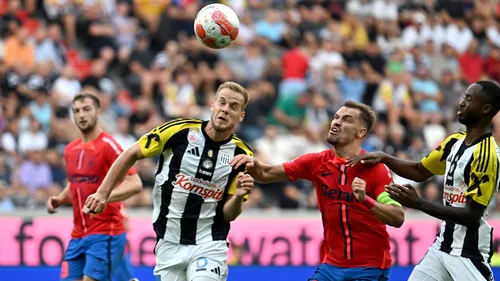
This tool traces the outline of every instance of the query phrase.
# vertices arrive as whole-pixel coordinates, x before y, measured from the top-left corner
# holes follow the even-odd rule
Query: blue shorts
[[[113,276],[113,280],[116,281],[128,281],[133,278],[134,278],[130,259],[131,259],[130,253],[126,253],[123,257],[119,263],[118,263]]]
[[[316,270],[313,276],[308,281],[372,281],[385,281],[389,280],[389,275],[390,269],[383,269],[366,267],[358,268],[342,268],[338,267],[328,264],[324,263],[319,266]]]
[[[110,281],[117,264],[122,260],[126,244],[126,233],[114,236],[109,235],[97,234],[89,235],[85,237],[77,239],[71,239],[65,254],[64,260],[62,265],[61,280],[66,281],[81,280],[84,275],[92,278],[98,281]]]

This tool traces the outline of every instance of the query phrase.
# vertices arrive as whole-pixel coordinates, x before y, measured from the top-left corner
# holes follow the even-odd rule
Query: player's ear
[[[363,128],[357,132],[357,137],[360,138],[364,138],[362,137],[366,136],[367,132],[367,129],[365,128]]]
[[[245,116],[246,112],[244,111],[243,111],[240,113],[239,122],[242,122]]]
[[[488,115],[491,111],[492,109],[492,105],[490,104],[486,104],[483,108],[483,112],[482,112],[484,115]]]

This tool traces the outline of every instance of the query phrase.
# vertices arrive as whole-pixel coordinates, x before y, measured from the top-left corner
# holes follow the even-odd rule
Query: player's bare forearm
[[[136,173],[132,175],[127,175],[119,185],[114,189],[112,191],[108,200],[108,202],[113,202],[122,201],[127,199],[141,192],[142,190],[142,182],[140,178]]]
[[[373,208],[370,209],[371,213],[379,220],[383,223],[398,228],[402,226],[406,217],[402,208],[396,205],[388,204],[384,204],[376,202]]]
[[[254,160],[254,167],[248,169],[249,174],[254,178],[257,182],[266,184],[271,183],[287,180],[288,178],[286,173],[282,164],[276,165],[270,165],[257,160]]]
[[[231,197],[225,202],[223,210],[224,220],[229,222],[234,220],[242,213],[243,207],[244,197],[241,197],[233,195],[228,195]]]
[[[123,179],[135,162],[143,158],[138,142],[123,152],[115,161],[112,165],[97,192],[102,194],[109,200],[111,193],[117,184]]]
[[[485,207],[473,201],[469,198],[467,198],[467,203],[466,208],[459,208],[450,206],[446,206],[439,203],[432,202],[422,199],[422,203],[420,205],[417,209],[424,212],[429,215],[439,219],[447,221],[451,221],[468,227],[473,226],[478,223],[484,212]]]
[[[72,201],[70,189],[70,183],[67,183],[64,189],[58,195],[61,201],[61,205],[70,204]]]
[[[405,160],[399,159],[395,157],[386,154],[382,159],[381,163],[383,163],[390,169],[395,173],[402,177],[418,182],[422,182],[434,175],[424,167],[421,162]]]

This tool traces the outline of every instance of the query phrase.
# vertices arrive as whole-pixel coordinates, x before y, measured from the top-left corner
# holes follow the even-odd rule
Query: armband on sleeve
[[[389,194],[385,191],[384,190],[377,198],[377,202],[382,204],[395,205],[401,207],[403,206],[398,202],[391,198]]]

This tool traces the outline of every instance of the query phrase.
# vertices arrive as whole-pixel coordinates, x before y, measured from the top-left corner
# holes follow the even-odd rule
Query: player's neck
[[[81,139],[82,141],[82,143],[86,143],[91,142],[94,140],[101,134],[102,130],[100,127],[96,126],[93,130],[87,133],[82,133]]]
[[[206,133],[211,140],[215,142],[220,142],[228,139],[232,134],[232,130],[227,131],[223,132],[219,132],[214,129],[212,125],[211,121],[209,121],[204,129]]]
[[[337,157],[344,158],[348,158],[353,157],[357,155],[361,152],[361,147],[358,145],[350,145],[352,144],[345,146],[335,146],[335,154]]]
[[[466,129],[466,136],[464,141],[466,145],[470,145],[471,144],[476,140],[487,133],[491,132],[490,125],[486,125],[479,123],[476,124],[471,126],[467,126]]]

